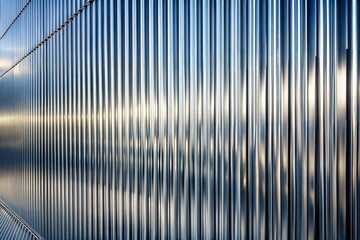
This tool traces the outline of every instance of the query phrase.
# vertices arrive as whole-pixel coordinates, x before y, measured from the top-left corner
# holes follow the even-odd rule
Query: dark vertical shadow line
[[[352,87],[351,80],[351,52],[348,47],[346,50],[346,140],[346,196],[346,217],[345,215],[346,223],[346,237],[354,236],[351,230],[351,193],[352,189],[351,188],[352,168],[351,161],[352,163],[351,154],[351,124],[352,115],[351,112],[351,95],[352,97],[351,91]],[[348,39],[351,39],[349,31],[348,30],[349,35]],[[349,13],[348,15],[349,19],[351,16]]]

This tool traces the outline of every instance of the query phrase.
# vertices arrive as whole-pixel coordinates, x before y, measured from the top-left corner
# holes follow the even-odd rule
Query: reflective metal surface
[[[0,199],[46,239],[185,238],[220,238],[251,239],[266,238],[359,239],[359,140],[359,4],[357,0],[242,0],[40,0],[0,0]]]
[[[42,237],[38,236],[38,234],[32,229],[20,218],[7,207],[4,203],[0,201],[0,239],[15,239],[30,240],[43,239]]]

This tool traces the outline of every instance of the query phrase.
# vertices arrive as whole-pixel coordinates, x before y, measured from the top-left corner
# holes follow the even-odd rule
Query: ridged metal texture
[[[47,239],[138,238],[274,238],[358,239],[359,235],[359,139],[359,3],[355,0],[261,0],[257,1],[217,0],[133,0],[73,0],[33,0],[23,9],[27,1],[1,0],[1,31],[7,31],[0,41],[0,197],[38,232]]]
[[[25,222],[21,219],[14,213],[3,203],[0,200],[0,239],[6,239],[13,240],[11,239],[19,240],[17,239],[26,240],[30,240],[43,239],[42,237],[38,236],[38,234],[28,226],[27,226]]]

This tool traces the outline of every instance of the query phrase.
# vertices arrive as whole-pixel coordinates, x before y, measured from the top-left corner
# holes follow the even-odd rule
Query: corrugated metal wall
[[[31,228],[20,218],[12,211],[2,202],[0,200],[0,239],[8,239],[35,240],[42,240],[43,238],[41,237]]]
[[[0,6],[0,197],[46,239],[141,238],[272,238],[359,238],[360,211],[357,206],[360,199],[359,137],[359,2],[355,0],[242,0],[116,0],[1,0]]]

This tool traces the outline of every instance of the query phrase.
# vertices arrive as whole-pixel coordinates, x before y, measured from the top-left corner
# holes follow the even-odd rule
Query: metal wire
[[[20,218],[7,207],[4,203],[0,201],[0,238],[3,239],[39,239],[39,240],[43,239]]]
[[[0,198],[45,239],[187,238],[277,239],[282,238],[355,239],[359,237],[359,136],[359,3],[355,0],[137,0],[1,0],[0,5],[0,108]],[[20,234],[14,224],[6,220],[0,222],[0,229],[5,229],[7,234]],[[0,220],[4,214],[0,209]]]

